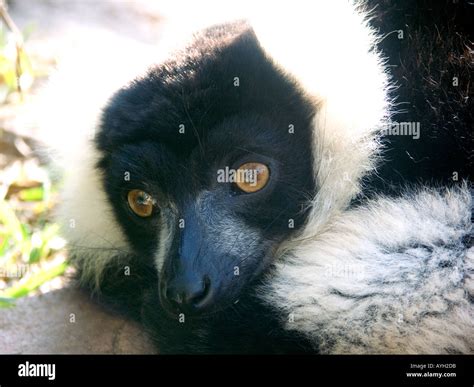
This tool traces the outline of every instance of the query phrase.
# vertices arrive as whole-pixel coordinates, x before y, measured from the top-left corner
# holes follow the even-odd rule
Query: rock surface
[[[15,307],[0,310],[0,353],[29,354],[152,354],[156,352],[150,340],[141,330],[139,325],[104,310],[89,299],[87,295],[75,289],[65,288],[41,295],[18,300]]]

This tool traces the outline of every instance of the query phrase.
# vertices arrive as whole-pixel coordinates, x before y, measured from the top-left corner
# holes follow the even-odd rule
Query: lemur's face
[[[205,35],[195,46],[205,48],[200,52],[192,51],[180,59],[157,67],[116,94],[105,111],[96,143],[103,156],[98,166],[103,172],[105,188],[117,218],[138,258],[154,262],[158,275],[159,300],[164,308],[171,313],[199,314],[212,312],[238,301],[239,295],[267,269],[275,257],[277,247],[303,226],[308,210],[308,202],[315,190],[310,123],[312,106],[299,92],[296,84],[278,71],[264,55],[251,31],[241,26],[238,30],[224,32],[226,45],[217,49],[206,44]]]

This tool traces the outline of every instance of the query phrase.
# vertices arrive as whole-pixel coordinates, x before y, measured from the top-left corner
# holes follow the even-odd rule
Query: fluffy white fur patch
[[[271,305],[279,307],[287,318],[286,329],[298,331],[311,338],[323,353],[429,353],[474,352],[474,308],[471,300],[474,295],[474,247],[469,249],[463,244],[472,234],[471,214],[473,205],[469,189],[464,187],[439,191],[424,189],[396,199],[380,198],[364,206],[345,212],[334,218],[326,230],[314,238],[304,241],[280,260],[274,273],[260,292],[262,298]]]
[[[312,201],[308,230],[311,234],[305,233],[305,237],[311,237],[323,229],[332,216],[345,209],[353,197],[360,192],[360,178],[374,168],[379,147],[378,142],[380,130],[389,118],[391,102],[388,96],[390,85],[383,59],[375,47],[379,38],[368,24],[368,14],[359,1],[336,0],[328,2],[316,1],[276,2],[272,7],[272,18],[267,17],[266,8],[254,12],[250,19],[260,43],[273,61],[290,75],[298,80],[308,95],[313,97],[317,105],[317,111],[314,119],[313,144],[314,170],[318,191]]]
[[[76,260],[82,269],[83,280],[87,281],[98,286],[104,267],[113,259],[117,259],[129,250],[128,241],[115,219],[112,208],[103,189],[102,177],[95,166],[101,156],[93,142],[101,112],[113,93],[147,68],[154,60],[150,58],[151,47],[115,37],[103,36],[99,34],[91,40],[86,40],[83,45],[75,45],[71,51],[60,58],[57,71],[52,75],[48,84],[39,92],[33,109],[25,120],[27,125],[38,125],[45,147],[41,150],[51,161],[50,165],[56,173],[60,174],[62,187],[59,207],[56,211],[56,218],[67,241],[70,256]],[[129,53],[124,57],[123,52]]]

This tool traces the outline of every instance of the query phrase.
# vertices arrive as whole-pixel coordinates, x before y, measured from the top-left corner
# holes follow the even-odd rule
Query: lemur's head
[[[69,76],[56,78],[56,104],[49,103],[43,126],[52,126],[65,174],[58,218],[69,244],[69,252],[84,283],[107,294],[118,290],[129,298],[139,293],[147,303],[161,302],[167,311],[198,315],[212,313],[234,303],[264,291],[269,282],[273,262],[291,263],[281,257],[282,250],[295,257],[294,248],[306,248],[301,243],[326,230],[334,216],[347,207],[360,188],[359,179],[373,167],[374,138],[387,113],[387,78],[379,55],[373,46],[374,38],[363,17],[352,4],[345,9],[346,2],[305,2],[305,7],[280,8],[278,16],[269,19],[266,12],[246,22],[232,23],[209,28],[197,36],[191,45],[117,91],[103,110],[98,125],[96,118],[105,98],[117,90],[116,80],[137,67],[119,62],[124,55],[103,54],[97,62],[87,61]],[[91,79],[81,80],[79,74],[96,74],[97,91],[90,92]],[[91,129],[98,130],[93,143],[82,134]],[[63,103],[66,91],[77,103]],[[121,275],[129,264],[132,276]]]
[[[197,37],[194,43],[175,60],[159,65],[115,94],[105,110],[95,142],[101,156],[98,165],[114,215],[136,256],[153,261],[158,272],[160,302],[170,313],[204,314],[220,309],[237,301],[241,293],[269,267],[280,244],[302,228],[308,215],[308,205],[316,190],[312,136],[313,102],[305,96],[298,84],[280,69],[266,56],[251,28],[243,22],[231,25],[213,27]]]

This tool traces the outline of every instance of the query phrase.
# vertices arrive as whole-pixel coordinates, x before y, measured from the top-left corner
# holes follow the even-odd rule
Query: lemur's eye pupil
[[[241,190],[247,193],[251,193],[259,191],[264,188],[267,184],[269,180],[270,176],[270,172],[268,167],[264,164],[255,162],[250,162],[241,165],[237,171],[236,186]]]
[[[129,192],[127,197],[129,206],[133,212],[137,215],[141,217],[148,217],[152,215],[153,211],[153,207],[154,201],[151,195],[150,195],[144,191],[135,189]]]

